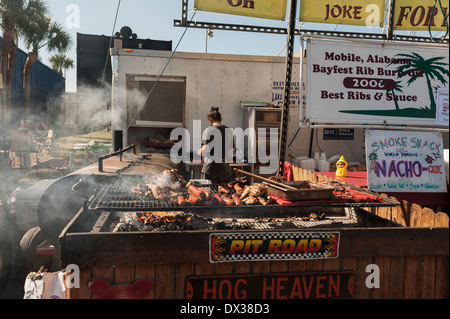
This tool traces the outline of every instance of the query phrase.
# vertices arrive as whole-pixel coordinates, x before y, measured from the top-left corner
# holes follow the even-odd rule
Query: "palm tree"
[[[400,65],[396,70],[400,72],[398,78],[401,78],[407,75],[411,77],[407,82],[408,86],[418,79],[424,76],[426,77],[427,84],[430,101],[430,112],[434,114],[436,111],[436,104],[431,83],[431,80],[436,80],[445,85],[447,81],[444,76],[450,74],[446,67],[449,63],[437,62],[444,59],[444,57],[435,57],[425,60],[423,57],[416,53],[412,53],[410,54],[399,54],[395,55],[408,60],[412,63]]]
[[[74,62],[72,59],[61,53],[58,53],[53,56],[49,60],[52,66],[52,69],[57,72],[62,76],[63,74],[63,70],[68,70],[66,69],[71,68],[74,66]]]
[[[396,108],[396,110],[400,110],[399,105],[395,95],[395,92],[399,92],[401,93],[403,92],[402,88],[401,81],[395,81],[395,87],[387,92],[391,92],[393,96],[393,100]]]
[[[31,1],[19,0],[2,0],[0,3],[0,14],[2,31],[2,36],[3,38],[0,52],[1,60],[1,70],[4,89],[4,101],[6,112],[9,118],[9,112],[11,108],[11,86],[13,74],[18,37],[21,32],[21,24],[32,14],[44,15],[48,12],[46,5],[41,1],[29,0]]]
[[[23,71],[24,101],[25,112],[29,114],[30,108],[30,75],[32,66],[38,58],[39,50],[46,47],[49,52],[55,51],[64,52],[68,50],[72,45],[72,41],[70,35],[63,29],[62,25],[57,22],[52,21],[51,17],[36,14],[28,19],[24,25],[23,32],[23,38],[27,49],[31,50],[28,55]]]

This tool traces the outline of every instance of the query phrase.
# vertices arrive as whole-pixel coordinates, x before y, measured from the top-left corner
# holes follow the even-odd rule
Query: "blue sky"
[[[173,26],[173,19],[181,19],[181,0],[121,0],[116,25],[114,32],[119,31],[122,26],[129,26],[139,38],[161,40],[173,40],[173,49],[182,36],[184,28]],[[53,18],[61,23],[72,36],[74,44],[71,50],[65,54],[76,62],[76,33],[103,35],[111,36],[119,0],[46,0]],[[285,35],[265,34],[244,32],[222,31],[215,30],[213,38],[208,40],[208,53],[264,55],[276,56],[286,43],[287,39]],[[286,27],[288,22],[206,12],[198,12],[196,17],[198,21],[230,23],[278,27]],[[204,29],[188,29],[177,51],[194,52],[205,52],[205,45],[206,33]],[[311,29],[347,31],[350,27],[341,25],[305,23],[304,28]],[[72,92],[76,91],[76,67],[67,71],[66,90]],[[54,54],[50,54],[43,48],[39,54],[43,63],[50,65],[47,59]],[[79,26],[72,26],[74,14],[73,8],[79,9]],[[358,32],[381,32],[381,28],[359,28]],[[189,0],[189,9],[193,8],[194,0]],[[192,17],[194,12],[190,11],[188,19]],[[24,46],[21,42],[19,46],[26,51]],[[298,52],[298,39],[296,48]],[[281,55],[285,55],[284,50]]]

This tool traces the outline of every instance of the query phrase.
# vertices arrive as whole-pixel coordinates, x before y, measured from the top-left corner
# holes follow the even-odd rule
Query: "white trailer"
[[[223,117],[223,123],[230,127],[247,129],[252,118],[247,108],[241,107],[241,101],[254,101],[270,103],[282,107],[283,90],[285,75],[285,57],[176,52],[115,48],[111,50],[113,72],[112,103],[112,131],[123,131],[123,146],[134,144],[141,150],[142,139],[156,132],[169,132],[176,127],[184,127],[193,135],[204,130],[208,124],[206,116],[212,106],[219,107]],[[350,137],[339,140],[331,140],[323,139],[324,133],[322,129],[299,128],[301,95],[306,84],[300,85],[300,59],[297,55],[294,59],[286,150],[285,160],[291,162],[300,157],[312,157],[317,152],[326,152],[328,158],[337,154],[345,154],[348,161],[364,162],[364,141],[362,129],[355,129]],[[143,103],[156,81],[159,81],[147,101]],[[199,119],[202,127],[197,127]]]

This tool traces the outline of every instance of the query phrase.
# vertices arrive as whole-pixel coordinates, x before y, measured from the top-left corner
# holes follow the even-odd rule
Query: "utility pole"
[[[297,10],[297,0],[289,0],[289,16],[287,34],[287,42],[286,65],[285,83],[284,87],[283,106],[281,117],[280,133],[279,142],[279,168],[277,176],[284,176],[284,169],[286,146],[286,142],[288,125],[289,115],[290,93],[291,82],[294,50],[295,26],[296,22]]]

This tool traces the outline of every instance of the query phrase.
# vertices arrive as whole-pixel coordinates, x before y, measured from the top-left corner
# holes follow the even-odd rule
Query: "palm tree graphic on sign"
[[[396,86],[392,90],[386,91],[391,93],[393,97],[393,101],[395,105],[395,110],[382,110],[378,109],[372,110],[344,110],[338,111],[344,113],[359,114],[379,116],[411,117],[416,118],[435,118],[436,114],[436,104],[434,91],[440,86],[432,87],[432,81],[440,83],[444,88],[448,81],[449,72],[448,69],[448,63],[440,62],[446,57],[434,57],[429,59],[425,59],[419,54],[413,52],[410,54],[397,54],[393,60],[401,60],[409,62],[400,65],[396,68],[397,74]],[[406,83],[408,87],[416,81],[425,79],[430,102],[429,106],[400,108],[398,104],[397,98],[395,98],[395,92],[403,92],[401,82],[406,76],[410,77]],[[393,65],[390,62],[387,66]]]

